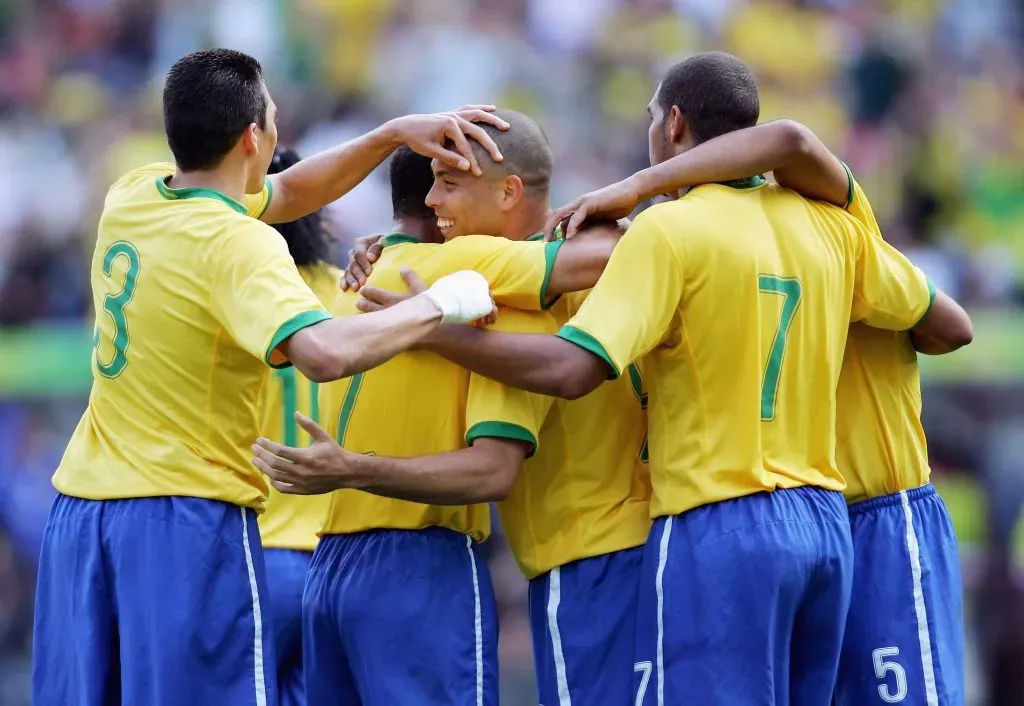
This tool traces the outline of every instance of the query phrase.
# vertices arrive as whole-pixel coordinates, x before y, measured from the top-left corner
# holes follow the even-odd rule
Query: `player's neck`
[[[548,213],[546,206],[539,202],[531,205],[527,208],[509,213],[505,221],[504,231],[501,235],[511,240],[524,241],[536,234],[543,231]]]
[[[245,193],[246,177],[245,173],[239,174],[234,170],[225,170],[222,165],[217,168],[210,170],[184,172],[178,169],[172,177],[168,185],[174,189],[189,188],[199,188],[215,191],[240,203],[244,200]]]

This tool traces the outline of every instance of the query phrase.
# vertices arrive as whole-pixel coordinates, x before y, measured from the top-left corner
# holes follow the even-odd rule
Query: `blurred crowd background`
[[[522,110],[539,119],[557,154],[554,201],[561,202],[647,165],[645,106],[661,71],[692,51],[724,48],[755,67],[762,93],[762,119],[790,117],[808,124],[850,164],[870,196],[886,234],[944,289],[970,306],[977,328],[974,346],[945,360],[925,360],[926,413],[937,483],[953,512],[961,542],[968,610],[970,704],[1024,705],[1024,470],[1024,197],[1023,11],[1017,0],[0,0],[0,302],[0,706],[28,705],[33,582],[41,535],[52,494],[49,479],[88,397],[91,312],[88,271],[96,224],[107,186],[129,168],[169,157],[162,130],[159,95],[165,70],[184,53],[207,46],[232,46],[260,58],[279,108],[280,140],[306,155],[357,135],[393,116],[487,102]],[[502,607],[503,704],[534,704],[524,584],[498,536],[488,547]],[[386,171],[380,170],[330,210],[339,263],[354,236],[386,230],[391,221]]]

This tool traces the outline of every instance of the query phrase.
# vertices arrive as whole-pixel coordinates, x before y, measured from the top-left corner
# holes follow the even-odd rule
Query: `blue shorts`
[[[529,609],[539,701],[544,706],[567,706],[571,704],[620,706],[633,703],[632,692],[637,605],[643,547],[637,547],[566,564],[529,581]]]
[[[832,698],[850,595],[852,574],[852,550],[846,506],[841,493],[805,487],[757,494],[698,507],[679,516],[657,518],[646,545],[639,600],[635,675],[636,703],[651,706],[690,703],[705,706],[747,704],[791,704],[795,706],[826,706]]]
[[[304,706],[306,702],[304,685],[302,655],[302,597],[312,552],[278,548],[265,548],[264,553],[269,591],[268,611],[276,648],[276,673],[281,706]]]
[[[421,530],[377,530],[348,535],[324,535],[313,556],[303,600],[304,668],[308,701],[312,704],[358,704],[362,706],[392,706],[396,704],[444,704],[454,706],[494,706],[498,703],[497,612],[489,571],[470,537],[451,530],[433,527]]]
[[[964,704],[964,662],[963,591],[956,538],[947,509],[931,484],[922,487],[860,502],[848,508],[855,550],[853,591],[836,692],[836,706],[862,706],[897,702],[911,706],[948,706]]]
[[[33,654],[33,702],[37,704],[184,706],[213,703],[219,706],[271,706],[277,703],[276,680],[273,669],[264,669],[274,651],[265,613],[267,590],[262,550],[254,511],[226,503],[196,498],[164,497],[96,501],[57,495],[44,534],[37,588]]]

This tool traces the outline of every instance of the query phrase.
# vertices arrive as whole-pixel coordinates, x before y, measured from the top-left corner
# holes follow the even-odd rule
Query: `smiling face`
[[[505,210],[509,206],[507,181],[516,177],[492,178],[487,175],[476,177],[469,173],[455,170],[434,159],[431,165],[434,176],[434,182],[426,198],[426,205],[433,209],[437,217],[437,224],[445,240],[468,234],[481,234],[498,235],[503,232]]]

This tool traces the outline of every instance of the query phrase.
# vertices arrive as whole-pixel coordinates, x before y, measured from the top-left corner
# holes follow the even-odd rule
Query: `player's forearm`
[[[361,182],[399,146],[394,130],[386,123],[376,129],[350,141],[318,153],[271,177],[274,196],[262,220],[269,223],[279,223],[290,222],[324,207],[345,195]]]
[[[845,205],[849,186],[848,177],[841,164],[808,128],[794,121],[780,120],[733,132],[713,139],[662,163],[639,172],[630,178],[640,201],[665,193],[672,193],[701,184],[741,179],[772,171],[780,185],[793,189],[805,197],[825,200],[838,205]]]
[[[425,338],[423,343],[428,349],[473,372],[506,385],[539,394],[568,399],[575,399],[591,391],[604,378],[600,375],[594,384],[594,376],[588,374],[592,356],[573,344],[555,336],[534,334],[517,334],[483,330],[468,326],[441,326]]]
[[[911,332],[911,339],[917,351],[927,355],[945,355],[973,342],[973,324],[967,312],[954,300],[943,292],[938,291],[928,311],[924,317]]]
[[[315,382],[325,382],[346,377],[376,367],[398,354],[411,348],[439,325],[442,315],[438,307],[424,296],[419,295],[386,310],[369,314],[332,319],[299,331],[283,345],[283,352],[306,377]]]
[[[582,234],[562,245],[557,255],[548,281],[547,292],[552,295],[559,295],[592,288],[598,281],[618,241],[618,234],[604,233]]]
[[[451,452],[412,458],[398,458],[379,456],[363,456],[358,471],[350,486],[366,492],[407,501],[433,505],[465,505],[503,500],[509,494],[514,478],[478,448],[472,447]]]

